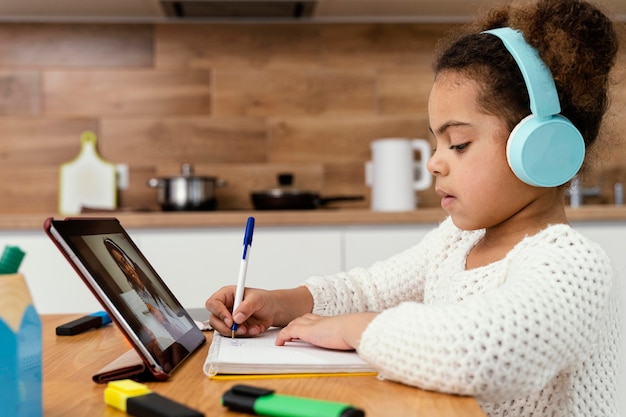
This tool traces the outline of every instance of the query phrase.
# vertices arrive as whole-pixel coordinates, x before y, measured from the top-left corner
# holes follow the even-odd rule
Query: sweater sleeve
[[[531,240],[521,248],[515,247],[502,264],[504,284],[460,302],[445,302],[430,304],[403,302],[380,313],[363,333],[358,350],[363,358],[374,365],[384,377],[426,389],[472,396],[484,401],[504,401],[537,392],[553,377],[583,360],[594,346],[610,292],[612,277],[610,262],[604,251],[566,226],[561,226],[559,235],[546,234],[539,240]]]

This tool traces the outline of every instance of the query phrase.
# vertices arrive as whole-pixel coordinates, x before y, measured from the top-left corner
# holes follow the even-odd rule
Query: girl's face
[[[428,163],[428,169],[436,177],[436,191],[442,197],[441,206],[452,218],[456,226],[465,230],[473,230],[497,226],[518,216],[534,204],[546,191],[523,183],[513,174],[506,160],[506,143],[509,131],[504,122],[497,116],[485,113],[478,104],[479,83],[456,72],[448,71],[438,74],[431,91],[428,105],[430,128],[436,142],[436,149]]]

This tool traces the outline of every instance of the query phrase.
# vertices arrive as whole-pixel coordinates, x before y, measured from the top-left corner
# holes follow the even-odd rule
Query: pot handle
[[[319,200],[320,204],[327,204],[332,202],[341,201],[362,201],[366,198],[362,195],[352,195],[350,196],[336,196],[320,197]]]

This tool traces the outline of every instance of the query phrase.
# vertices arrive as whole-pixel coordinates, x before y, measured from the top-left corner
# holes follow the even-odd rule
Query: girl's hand
[[[227,286],[222,288],[212,295],[205,303],[205,307],[211,314],[209,319],[209,323],[213,329],[226,336],[230,336],[233,322],[237,322],[238,326],[236,334],[242,336],[254,336],[266,331],[273,323],[274,313],[265,307],[270,296],[268,291],[246,288],[244,292],[244,298],[237,311],[234,316],[231,312],[234,302],[236,286]]]
[[[327,317],[310,314],[306,314],[294,320],[281,330],[275,342],[276,345],[282,346],[287,342],[299,339],[321,347],[340,350],[350,350],[357,349],[363,332],[367,326],[375,317],[377,313],[356,313],[354,314]]]
[[[255,336],[266,331],[271,326],[284,326],[296,317],[311,311],[312,307],[312,298],[308,290],[304,286],[289,290],[276,290],[272,291],[250,288],[245,288],[243,300],[236,311],[231,314],[236,289],[235,285],[221,288],[206,301],[205,306],[210,313],[209,323],[213,329],[226,336],[230,336],[233,322],[238,323],[237,336]]]

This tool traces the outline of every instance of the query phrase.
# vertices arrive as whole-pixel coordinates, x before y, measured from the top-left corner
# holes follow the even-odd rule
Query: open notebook
[[[244,376],[254,376],[258,377],[267,376],[275,377],[279,375],[298,376],[375,374],[375,369],[361,358],[353,351],[340,351],[321,348],[302,341],[289,342],[284,346],[275,346],[274,342],[279,328],[274,328],[257,337],[251,338],[238,338],[232,339],[214,332],[213,339],[203,369],[206,375],[212,378],[235,378]]]

